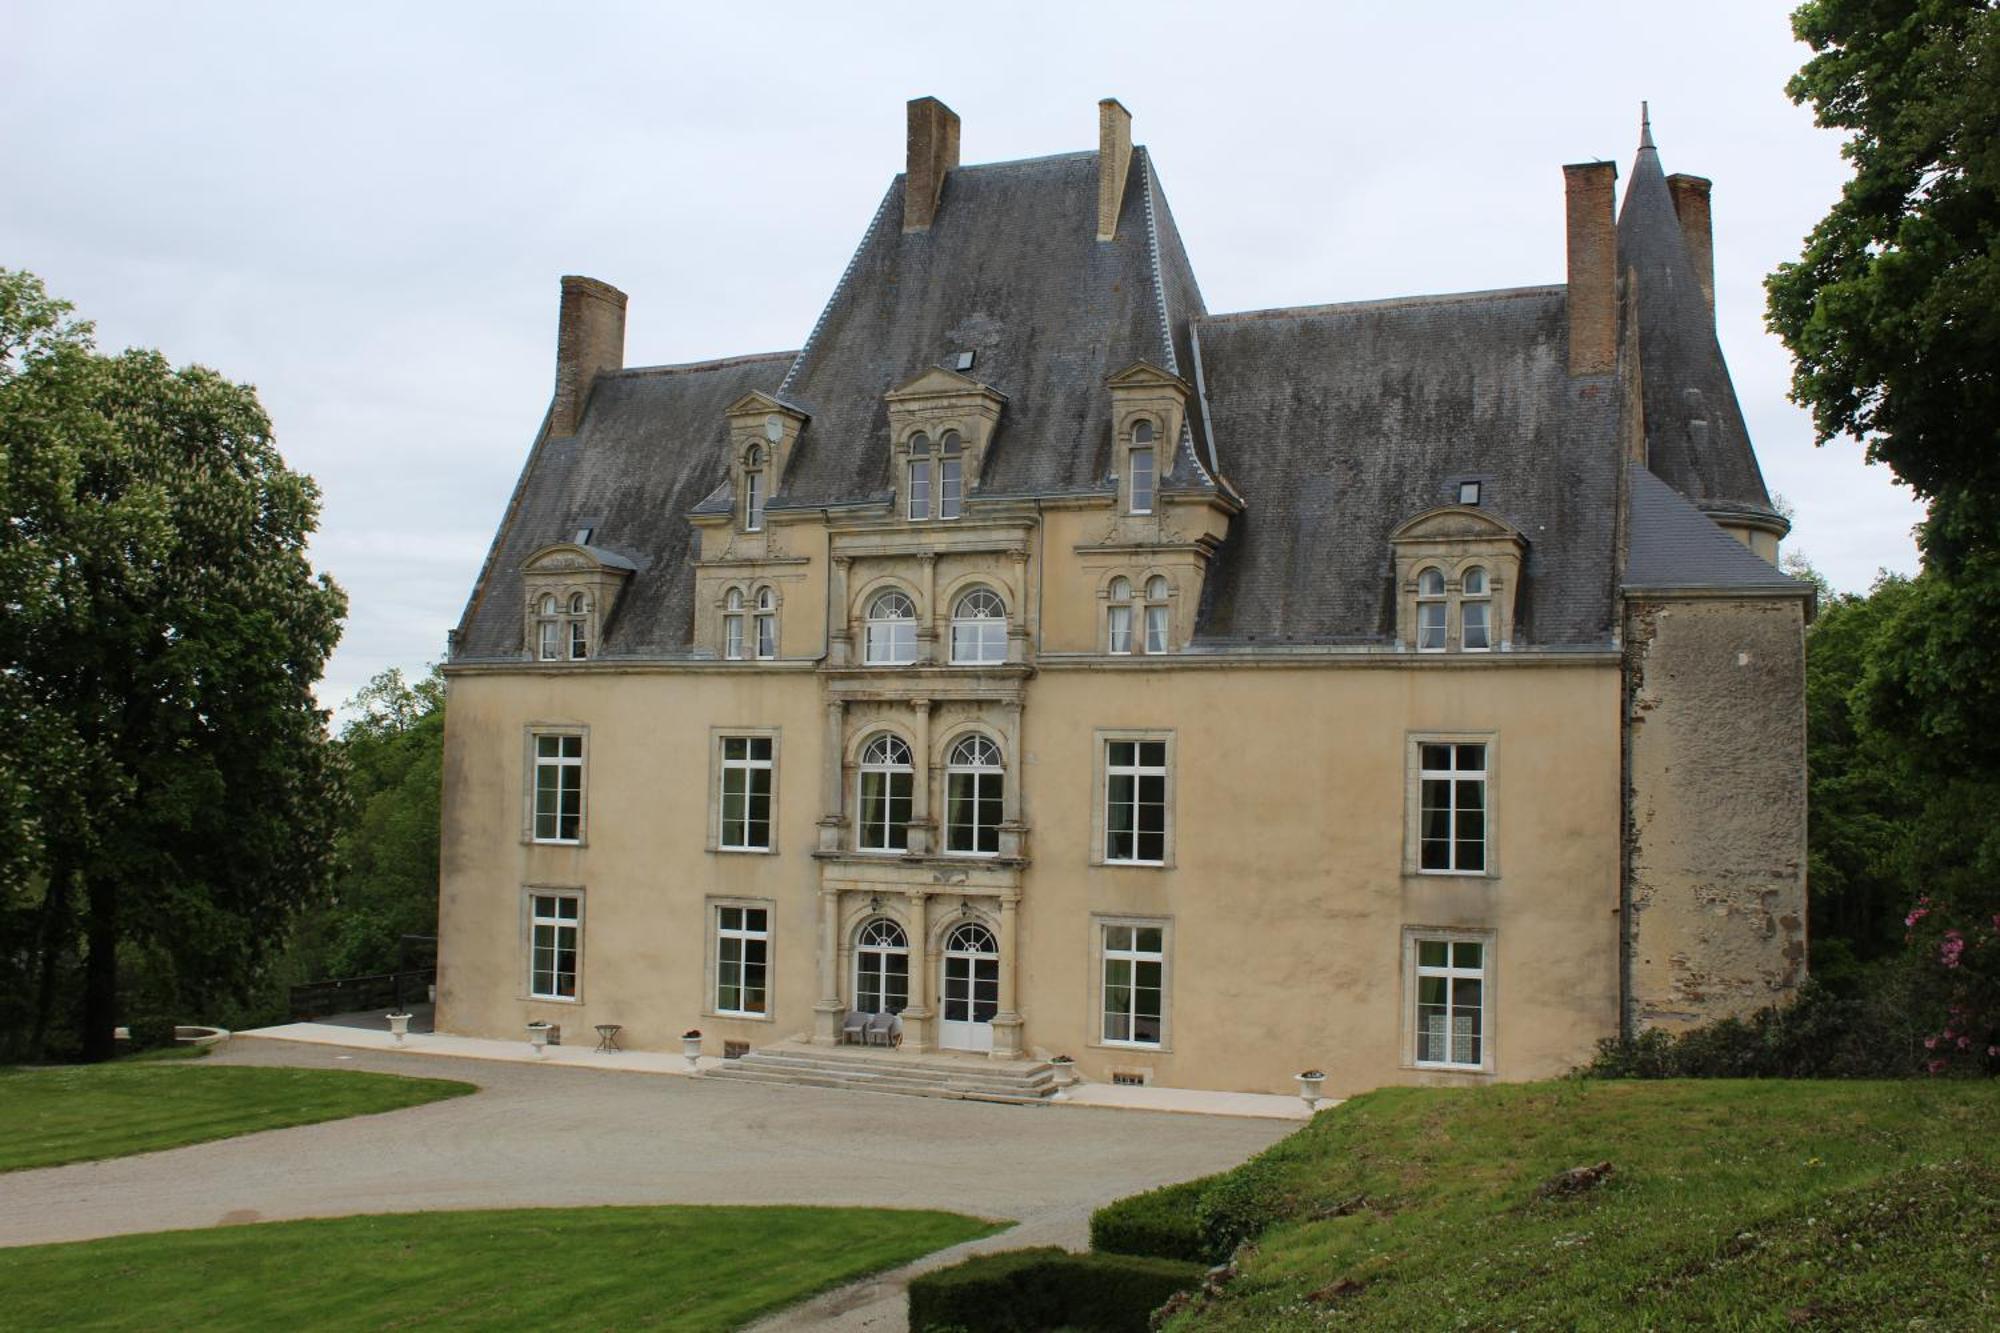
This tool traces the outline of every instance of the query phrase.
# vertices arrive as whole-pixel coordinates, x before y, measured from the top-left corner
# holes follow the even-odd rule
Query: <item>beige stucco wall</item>
[[[1405,1067],[1410,1022],[1403,970],[1406,925],[1494,930],[1490,1032],[1498,1078],[1542,1078],[1578,1064],[1618,1022],[1620,677],[1617,662],[1506,658],[1445,662],[1386,655],[1282,666],[1049,664],[1027,684],[1020,755],[1008,755],[1009,780],[1020,783],[1028,859],[1021,873],[1017,985],[1026,1051],[1074,1054],[1087,1077],[1132,1068],[1173,1086],[1289,1091],[1299,1068],[1326,1068],[1330,1095],[1396,1082],[1480,1079]],[[620,1022],[629,1047],[673,1049],[683,1028],[760,1044],[813,1031],[822,863],[814,859],[827,729],[821,678],[798,664],[624,670],[594,662],[577,668],[453,673],[448,716],[439,1021],[446,1031],[512,1038],[534,1017],[562,1023],[567,1041],[587,1040],[592,1023]],[[1408,737],[1415,731],[1492,732],[1493,877],[1446,878],[1405,874]],[[1171,869],[1092,866],[1097,728],[1169,729],[1174,743]],[[1169,1050],[1145,1053],[1097,1046],[1093,913],[1171,921]],[[712,727],[778,728],[777,853],[768,856],[707,851]],[[775,909],[771,1022],[706,1015],[709,897],[770,899]],[[585,847],[531,846],[524,837],[526,735],[534,725],[588,726]],[[581,1000],[575,1004],[527,1000],[524,902],[530,884],[585,890]],[[930,919],[959,900],[936,888]]]

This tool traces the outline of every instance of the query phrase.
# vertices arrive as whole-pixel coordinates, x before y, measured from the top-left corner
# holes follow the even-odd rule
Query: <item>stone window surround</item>
[[[1090,1024],[1084,1045],[1116,1052],[1142,1052],[1150,1054],[1171,1054],[1173,1050],[1174,919],[1170,916],[1140,916],[1127,913],[1092,913],[1090,919],[1091,999]],[[1105,970],[1105,928],[1109,926],[1131,926],[1160,929],[1162,933],[1161,1009],[1160,1017],[1161,1038],[1158,1043],[1112,1041],[1103,1037]]]
[[[779,853],[782,732],[779,727],[711,725],[709,729],[709,755],[708,812],[705,850],[716,855],[774,856]],[[769,739],[771,743],[770,781],[770,838],[768,847],[758,848],[723,846],[720,837],[722,807],[721,794],[724,740],[739,738]]]
[[[583,848],[589,845],[589,773],[592,751],[589,725],[530,721],[524,725],[522,748],[523,763],[522,776],[523,813],[521,839],[522,843],[538,847]],[[535,835],[536,794],[536,741],[539,736],[579,736],[583,740],[578,820],[578,837],[574,840],[540,840]]]
[[[1499,1012],[1497,953],[1497,930],[1490,928],[1404,926],[1402,930],[1402,1002],[1399,1012],[1401,1068],[1431,1076],[1463,1076],[1486,1082],[1497,1070],[1496,1018]],[[1416,1062],[1418,985],[1417,946],[1420,941],[1434,941],[1482,943],[1482,981],[1481,1060],[1478,1066]]]
[[[977,863],[1018,854],[1019,836],[1016,760],[1009,746],[1009,733],[1003,722],[981,718],[965,719],[953,725],[929,729],[927,745],[902,721],[877,717],[853,729],[846,739],[842,758],[840,807],[847,831],[845,850],[855,855],[890,860],[919,856]],[[989,741],[999,753],[1003,800],[1000,853],[948,851],[945,830],[949,794],[948,757],[959,742],[974,734]],[[912,764],[912,811],[907,850],[863,848],[860,844],[861,761],[870,742],[883,735],[894,736],[909,747]]]
[[[1150,565],[1110,569],[1101,574],[1096,592],[1098,605],[1096,639],[1097,651],[1109,656],[1146,657],[1145,613],[1148,606],[1159,604],[1148,600],[1146,591],[1153,578],[1164,578],[1167,585],[1167,655],[1173,654],[1181,641],[1181,590],[1172,570],[1164,566]],[[1127,606],[1131,610],[1128,652],[1112,653],[1110,641],[1111,608],[1115,605]],[[1120,577],[1127,579],[1132,595],[1124,602],[1113,602],[1112,588]]]
[[[517,981],[518,987],[517,999],[523,1003],[580,1006],[585,1002],[586,961],[588,910],[585,887],[578,885],[527,883],[522,885],[519,898],[519,933],[521,966]],[[533,992],[534,955],[534,910],[533,899],[538,896],[571,898],[577,900],[576,993],[573,997],[540,996]]]
[[[775,899],[709,894],[704,899],[704,946],[703,993],[700,1012],[703,1017],[717,1020],[767,1023],[776,1022],[778,927],[778,907]],[[765,948],[765,1010],[762,1014],[719,1010],[716,1003],[719,974],[720,910],[726,906],[766,911]]]
[[[1405,759],[1403,875],[1407,878],[1477,880],[1500,880],[1499,796],[1500,782],[1498,730],[1462,731],[1411,731],[1406,733]],[[1422,768],[1421,749],[1424,744],[1481,744],[1485,746],[1485,868],[1479,871],[1421,869]]]
[[[1520,580],[1525,542],[1517,532],[1488,511],[1472,506],[1450,505],[1421,514],[1399,525],[1391,535],[1396,580],[1397,642],[1406,651],[1482,654],[1512,650],[1515,632],[1516,593]],[[1437,567],[1445,577],[1446,639],[1443,649],[1418,649],[1418,577],[1423,569]],[[1489,649],[1462,649],[1462,582],[1464,572],[1475,565],[1486,569]]]
[[[1093,768],[1092,833],[1089,865],[1098,868],[1155,872],[1175,869],[1176,802],[1178,750],[1175,728],[1098,728],[1093,731]],[[1105,853],[1107,841],[1108,744],[1114,741],[1162,741],[1166,743],[1165,810],[1162,859],[1158,862],[1108,860]]]

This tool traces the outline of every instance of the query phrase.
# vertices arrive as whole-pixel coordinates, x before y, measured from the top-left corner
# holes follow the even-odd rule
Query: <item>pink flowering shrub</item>
[[[1928,983],[1927,988],[1942,998],[1944,1018],[1940,1027],[1924,1036],[1925,1070],[1934,1075],[1953,1073],[2000,1073],[2000,915],[1958,910],[1952,903],[1926,895],[1919,898],[1904,919],[1912,958]]]

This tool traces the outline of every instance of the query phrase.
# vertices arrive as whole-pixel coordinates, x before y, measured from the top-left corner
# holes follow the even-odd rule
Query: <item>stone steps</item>
[[[1052,1067],[1040,1062],[990,1062],[921,1056],[905,1056],[892,1052],[864,1052],[796,1045],[762,1048],[706,1072],[705,1077],[741,1082],[830,1088],[1021,1105],[1039,1105],[1056,1090]]]

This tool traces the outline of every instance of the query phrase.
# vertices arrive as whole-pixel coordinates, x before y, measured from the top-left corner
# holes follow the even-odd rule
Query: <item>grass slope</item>
[[[1265,1187],[1285,1217],[1244,1252],[1236,1280],[1170,1325],[1174,1330],[1359,1326],[1386,1328],[2000,1328],[2000,1085],[1957,1082],[1573,1082],[1460,1090],[1388,1089],[1347,1102],[1238,1171],[1270,1174]],[[1558,1172],[1607,1159],[1615,1170],[1602,1185],[1572,1198],[1540,1199],[1537,1186]]]
[[[0,1172],[142,1153],[253,1132],[403,1108],[473,1091],[471,1083],[346,1071],[206,1065],[189,1061],[134,1061],[85,1066],[0,1069],[0,1106],[5,1109],[6,1135],[0,1135]]]
[[[4,1322],[9,1328],[208,1329],[305,1327],[326,1330],[402,1327],[728,1329],[821,1291],[1000,1229],[989,1222],[942,1212],[803,1208],[618,1207],[377,1215],[152,1234],[70,1244],[0,1250],[0,1291],[9,1292]]]

